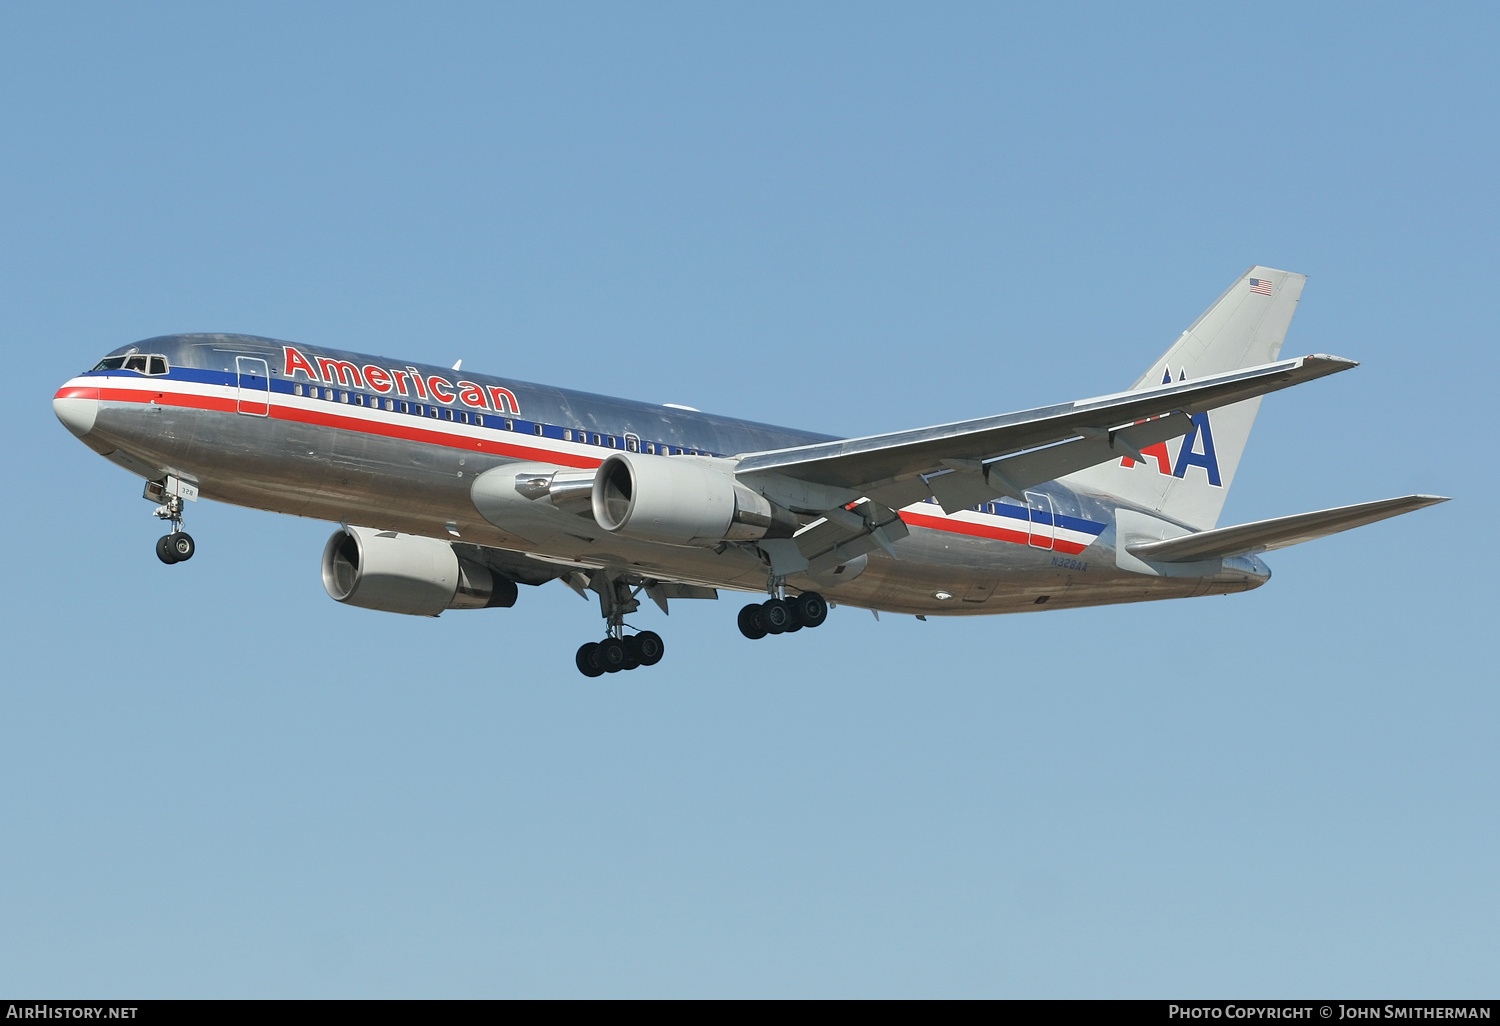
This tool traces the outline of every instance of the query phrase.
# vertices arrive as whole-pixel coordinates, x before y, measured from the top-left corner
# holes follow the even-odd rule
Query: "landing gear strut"
[[[826,620],[829,608],[825,599],[817,592],[804,592],[791,598],[774,597],[763,603],[745,605],[738,615],[738,626],[744,636],[756,641],[770,634],[792,633],[801,629],[818,627]]]
[[[587,677],[597,677],[604,674],[654,665],[664,656],[664,642],[656,632],[646,631],[626,636],[624,616],[640,608],[630,584],[597,574],[590,587],[599,593],[601,612],[607,623],[607,637],[601,641],[586,643],[578,649],[575,660],[578,670]]]

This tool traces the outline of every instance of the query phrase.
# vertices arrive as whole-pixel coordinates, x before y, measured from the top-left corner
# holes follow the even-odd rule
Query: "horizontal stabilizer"
[[[1131,546],[1128,551],[1141,559],[1164,563],[1185,562],[1245,555],[1281,548],[1337,533],[1446,501],[1446,497],[1419,494],[1288,516],[1223,528]]]

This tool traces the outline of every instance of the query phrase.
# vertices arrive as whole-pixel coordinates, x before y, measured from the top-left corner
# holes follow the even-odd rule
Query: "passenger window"
[[[543,435],[544,431],[544,426],[540,423],[534,424],[534,434],[538,436]]]
[[[153,356],[149,358],[149,373],[153,375],[165,375],[167,372],[167,366],[165,358],[160,356]]]
[[[597,446],[601,444],[601,440],[600,435],[596,433],[592,435],[592,444]]]
[[[571,429],[564,428],[563,433],[563,439],[566,441],[573,441],[573,433]]]
[[[484,418],[482,414],[474,414],[474,420],[477,426],[485,426]]]
[[[386,411],[394,412],[396,408],[395,400],[391,399],[386,399],[384,403],[384,407]]]
[[[504,429],[507,431],[514,431],[515,429],[513,419],[508,418],[504,420]]]
[[[340,391],[338,395],[338,401],[341,403],[348,404],[350,400],[348,391]]]
[[[605,446],[611,448],[616,448],[616,440],[615,436],[606,436]]]
[[[628,452],[640,452],[640,442],[637,436],[630,434],[625,434],[625,447]]]
[[[302,396],[304,393],[304,386],[299,383],[295,383],[293,387],[293,394],[297,396]]]
[[[428,415],[434,419],[438,419],[442,416],[439,408],[435,406],[428,407],[429,412]]]

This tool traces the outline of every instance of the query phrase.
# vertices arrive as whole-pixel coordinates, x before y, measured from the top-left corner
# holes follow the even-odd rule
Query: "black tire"
[[[161,562],[169,565],[174,564],[178,561],[175,554],[170,546],[171,536],[169,535],[160,538],[156,544],[156,553]]]
[[[659,635],[651,631],[646,631],[635,636],[640,656],[640,664],[644,666],[652,666],[659,662],[664,654],[664,643]]]
[[[780,634],[792,629],[796,621],[790,606],[785,600],[773,599],[763,603],[763,618],[769,634]]]
[[[619,639],[608,638],[598,644],[600,660],[604,672],[613,673],[625,668],[626,656],[625,646]]]
[[[621,640],[625,653],[625,660],[621,668],[625,670],[632,670],[639,667],[642,663],[638,636],[627,636]]]
[[[815,628],[819,626],[826,620],[829,610],[827,602],[818,592],[804,592],[792,601],[800,623],[809,628]]]
[[[592,678],[602,675],[605,671],[599,656],[599,644],[590,642],[583,645],[578,649],[575,660],[578,669],[584,676]]]
[[[185,532],[177,532],[168,536],[168,543],[173,552],[176,562],[183,562],[191,559],[195,551],[195,544],[191,536]]]
[[[742,608],[738,616],[738,626],[741,633],[748,639],[757,640],[765,637],[769,631],[765,623],[763,606],[758,603],[752,603]]]

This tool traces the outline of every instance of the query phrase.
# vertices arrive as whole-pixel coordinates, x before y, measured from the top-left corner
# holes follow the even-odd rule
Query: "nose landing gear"
[[[144,498],[164,503],[155,509],[153,515],[158,518],[169,521],[171,525],[170,533],[160,538],[156,544],[156,555],[164,563],[169,565],[189,560],[195,554],[195,542],[183,529],[184,498],[196,499],[197,489],[170,477],[166,486],[153,482],[147,482]]]
[[[804,627],[816,628],[826,620],[829,608],[825,599],[817,592],[804,592],[792,598],[772,598],[763,603],[745,605],[738,615],[738,628],[745,637],[755,640],[771,635],[796,632]]]
[[[195,551],[195,544],[191,536],[184,531],[176,530],[171,533],[160,538],[156,544],[156,553],[162,562],[169,565],[185,561],[191,558]]]

